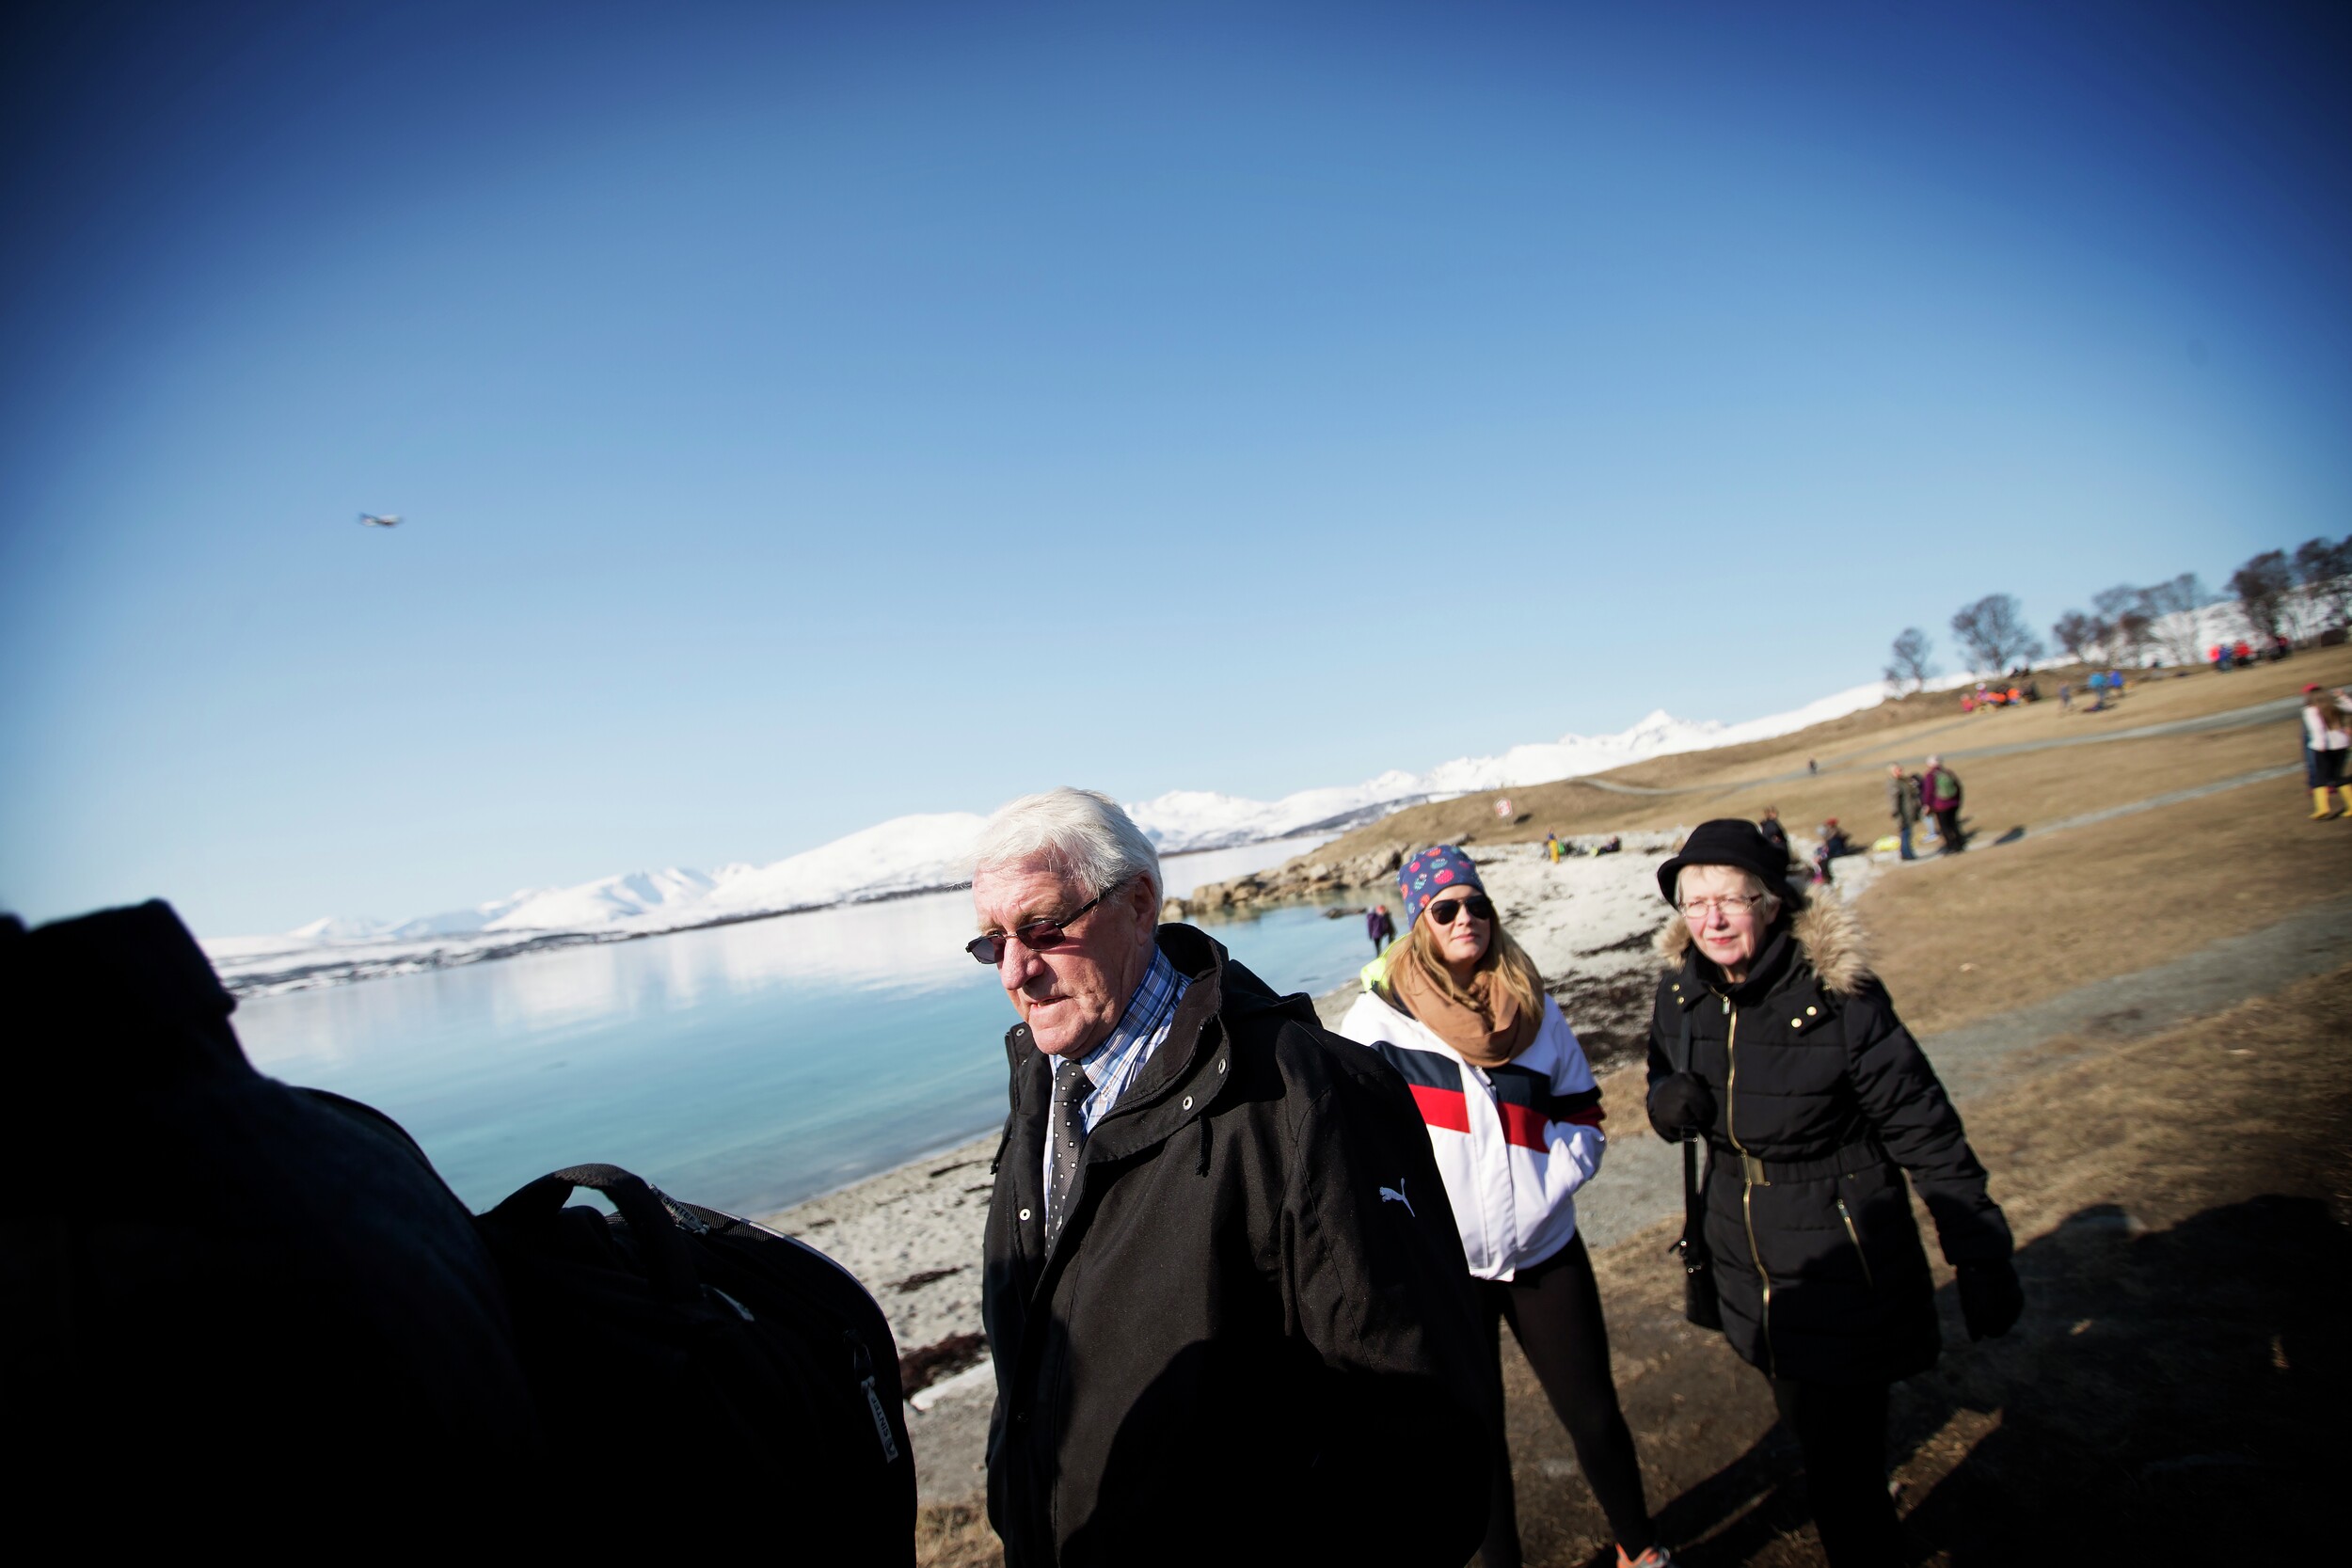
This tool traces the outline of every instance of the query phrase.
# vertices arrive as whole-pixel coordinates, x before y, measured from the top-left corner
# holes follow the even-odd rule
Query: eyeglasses
[[[1691,898],[1676,906],[1687,919],[1704,918],[1719,912],[1729,915],[1745,913],[1762,902],[1764,895]]]
[[[1466,907],[1474,919],[1491,923],[1495,917],[1494,905],[1485,896],[1475,895],[1463,899],[1446,899],[1434,902],[1428,907],[1435,923],[1440,926],[1449,926],[1454,924],[1459,911]]]
[[[1036,921],[1019,927],[1011,934],[1031,951],[1047,951],[1060,946],[1066,940],[1066,927],[1075,923],[1101,901],[1112,889],[1106,889],[1073,911],[1057,919]],[[981,935],[964,946],[978,963],[993,967],[1001,962],[1008,937],[1003,935]]]

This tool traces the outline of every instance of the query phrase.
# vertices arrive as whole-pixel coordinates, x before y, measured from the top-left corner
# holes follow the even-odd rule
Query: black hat
[[[1727,865],[1751,872],[1758,878],[1769,891],[1781,895],[1786,903],[1803,903],[1803,896],[1788,881],[1788,857],[1767,841],[1756,824],[1746,819],[1724,818],[1702,822],[1686,839],[1681,850],[1659,866],[1658,879],[1661,894],[1671,905],[1675,900],[1677,876],[1686,866],[1695,864]]]

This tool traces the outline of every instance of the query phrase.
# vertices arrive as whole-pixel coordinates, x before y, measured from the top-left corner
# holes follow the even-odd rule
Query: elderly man
[[[1324,1031],[1305,996],[1279,997],[1195,927],[1155,925],[1163,893],[1156,851],[1107,796],[1065,788],[1011,801],[984,826],[975,856],[976,958],[993,966],[1021,1021],[1007,1033],[1011,1101],[985,1234],[984,1313],[999,1386],[989,1443],[989,1510],[1009,1566],[1232,1562],[1461,1564],[1478,1545],[1484,1524],[1498,1389],[1442,1182],[1410,1094],[1378,1056]]]

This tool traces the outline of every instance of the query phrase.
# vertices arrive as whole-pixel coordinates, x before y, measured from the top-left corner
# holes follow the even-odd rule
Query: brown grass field
[[[1944,1363],[1896,1390],[1892,1459],[1918,1557],[1934,1564],[2221,1560],[2257,1547],[2299,1560],[2306,1532],[2328,1528],[2352,1361],[2343,1330],[2352,1275],[2352,932],[2344,968],[2140,1041],[2059,1040],[2025,1055],[2044,1065],[1962,1106],[2018,1238],[2028,1315],[2007,1339],[1970,1346],[1946,1287]],[[2352,890],[2352,818],[2313,822],[2297,775],[2041,837],[2037,827],[2300,759],[2294,717],[2249,727],[1960,760],[1974,843],[1969,854],[1890,871],[1859,900],[1881,974],[1914,1031],[1932,1035],[2099,980],[2147,970]],[[2249,672],[2148,682],[2106,714],[2059,713],[2058,704],[1962,719],[1953,697],[1914,699],[1756,746],[1653,760],[1610,778],[1693,791],[1661,799],[1617,795],[1573,782],[1509,792],[1521,819],[1499,828],[1489,795],[1416,808],[1359,831],[1326,853],[1485,834],[1486,841],[1682,824],[1776,804],[1797,832],[1835,814],[1860,838],[1883,832],[1884,760],[2168,723],[2293,695],[2306,680],[2352,681],[2352,649],[2332,649]],[[1682,1323],[1668,1225],[1597,1254],[1619,1384],[1657,1510],[1680,1560],[1695,1567],[1819,1563],[1794,1448],[1775,1426],[1767,1386],[1715,1337]],[[1614,1560],[1562,1431],[1515,1349],[1505,1352],[1513,1444],[1529,1562],[1587,1565]],[[926,1511],[923,1561],[960,1566],[998,1560],[977,1505]],[[1604,1083],[1613,1138],[1647,1137],[1636,1069]],[[1803,768],[1811,755],[1824,773],[1764,785],[1746,782]]]

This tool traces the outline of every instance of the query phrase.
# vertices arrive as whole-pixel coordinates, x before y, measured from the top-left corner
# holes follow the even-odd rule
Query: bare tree
[[[2092,600],[2093,611],[2103,631],[2099,641],[2106,659],[2119,664],[2138,665],[2150,637],[2151,620],[2144,604],[2145,591],[2123,583],[2099,593]]]
[[[1906,627],[1894,641],[1891,651],[1893,661],[1884,673],[1888,684],[1899,693],[1905,682],[1915,693],[1934,672],[1930,658],[1931,644],[1926,634],[1916,627]]]
[[[1969,655],[1973,668],[1982,671],[2004,671],[2019,660],[2040,657],[2043,644],[2025,625],[2018,601],[2010,594],[1991,594],[1956,612],[1950,621],[1952,630]]]
[[[2275,549],[2255,555],[2233,573],[2229,585],[2248,624],[2265,644],[2277,639],[2287,607],[2287,598],[2294,586],[2294,576],[2285,553]]]
[[[2091,651],[2104,643],[2110,629],[2105,622],[2077,610],[2069,610],[2052,627],[2053,639],[2071,659],[2084,662]]]
[[[2309,610],[2329,626],[2344,626],[2352,608],[2352,534],[2333,544],[2322,537],[2308,540],[2296,550],[2293,562],[2296,581],[2303,590]]]
[[[2169,581],[2140,590],[2140,609],[2151,620],[2150,633],[2169,662],[2177,665],[2194,665],[2199,661],[2201,638],[2196,611],[2210,601],[2195,573],[2184,573]]]

